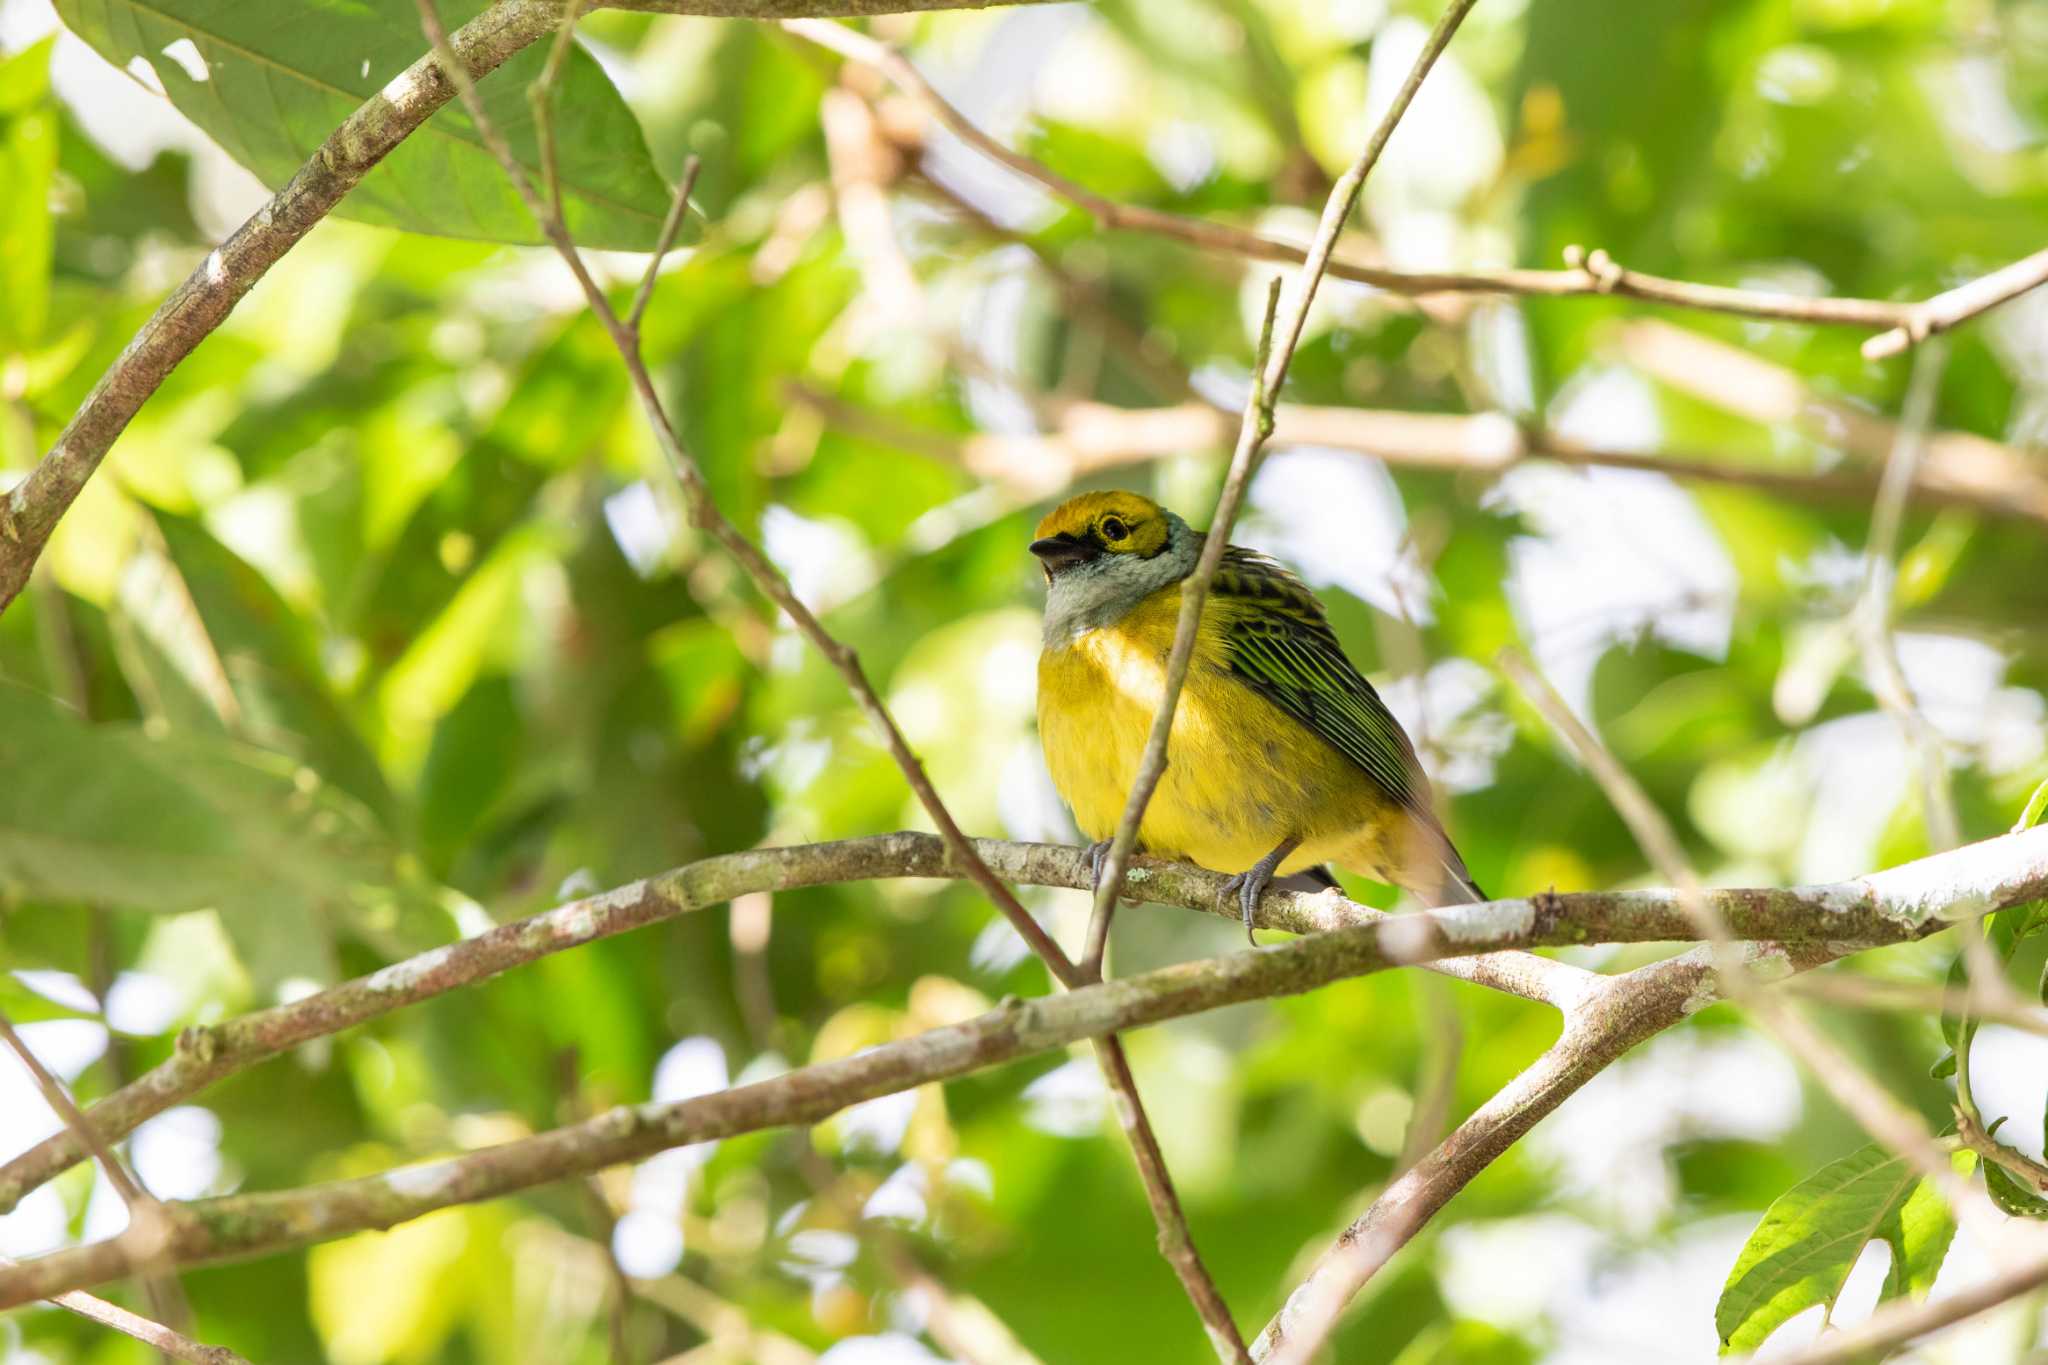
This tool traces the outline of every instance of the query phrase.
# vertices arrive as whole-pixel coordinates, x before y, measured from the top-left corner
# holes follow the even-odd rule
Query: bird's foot
[[[1228,878],[1219,890],[1219,895],[1226,909],[1233,894],[1237,897],[1239,911],[1249,941],[1257,947],[1257,941],[1253,933],[1256,912],[1260,899],[1272,881],[1279,866],[1300,843],[1300,839],[1289,839],[1244,872]]]
[[[1113,839],[1103,839],[1095,842],[1089,846],[1087,853],[1091,874],[1091,891],[1099,894],[1106,865],[1113,843]]]

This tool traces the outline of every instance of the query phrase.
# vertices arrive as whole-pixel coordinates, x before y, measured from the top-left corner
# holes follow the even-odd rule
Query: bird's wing
[[[1345,655],[1312,591],[1279,563],[1256,552],[1233,546],[1226,549],[1210,592],[1225,609],[1220,614],[1229,669],[1254,690],[1323,737],[1371,777],[1395,802],[1426,813],[1430,807],[1416,780],[1417,762],[1410,741],[1374,689]]]

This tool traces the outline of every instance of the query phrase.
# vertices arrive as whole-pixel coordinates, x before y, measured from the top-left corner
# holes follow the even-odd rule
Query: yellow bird
[[[1330,886],[1327,861],[1403,888],[1432,905],[1485,899],[1432,810],[1428,784],[1408,738],[1370,684],[1346,657],[1311,589],[1263,554],[1230,545],[1211,586],[1169,742],[1167,769],[1138,829],[1140,849],[1230,874],[1248,933],[1259,897],[1273,877],[1306,872]],[[1040,736],[1053,781],[1093,848],[1097,874],[1129,795],[1164,686],[1167,659],[1177,627],[1182,582],[1194,569],[1205,538],[1177,515],[1135,492],[1084,493],[1063,503],[1040,523],[1031,546],[1048,581],[1037,703]]]

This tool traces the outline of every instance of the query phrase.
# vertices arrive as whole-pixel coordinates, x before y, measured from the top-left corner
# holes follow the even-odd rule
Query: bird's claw
[[[1107,839],[1098,841],[1089,846],[1087,853],[1091,874],[1091,891],[1099,895],[1104,872],[1105,865],[1113,844],[1113,840]]]
[[[1253,930],[1258,903],[1272,877],[1270,870],[1256,866],[1251,869],[1227,878],[1219,891],[1219,898],[1227,908],[1233,894],[1237,897],[1240,916],[1250,944],[1258,946]]]

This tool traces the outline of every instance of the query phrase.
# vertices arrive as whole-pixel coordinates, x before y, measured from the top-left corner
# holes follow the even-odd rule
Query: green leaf
[[[1982,1165],[1987,1191],[1996,1205],[2009,1215],[2048,1220],[2048,1200],[2027,1186],[2003,1166],[1994,1161],[1987,1160]]]
[[[415,0],[305,0],[286,9],[245,0],[56,0],[63,21],[111,62],[126,68],[139,59],[153,69],[172,103],[270,188],[281,187],[352,112],[427,50]],[[647,250],[655,240],[670,199],[636,120],[595,59],[573,47],[554,95],[557,156],[569,229],[585,246]],[[541,241],[533,220],[464,110],[450,105],[398,146],[336,209],[344,217],[431,234],[524,244]],[[539,167],[538,141],[525,89],[545,65],[549,43],[530,45],[478,84],[489,116],[524,167]],[[451,29],[484,8],[477,0],[446,0],[440,10]]]
[[[0,62],[0,187],[0,293],[0,347],[27,347],[39,340],[48,316],[53,238],[50,200],[59,147],[59,118],[48,97],[48,66],[52,42],[47,40]]]
[[[240,710],[239,735],[299,759],[389,821],[395,802],[369,747],[332,694],[318,655],[318,646],[304,622],[259,571],[233,553],[196,522],[158,511],[154,517],[182,591],[189,597]]]
[[[2048,780],[2044,780],[2031,794],[2012,832],[2017,833],[2033,827],[2039,822],[2044,812],[2048,812]]]
[[[1813,1305],[1833,1306],[1862,1248],[1873,1239],[1886,1242],[1892,1251],[1892,1269],[1886,1279],[1885,1296],[1923,1295],[1932,1283],[1954,1231],[1953,1218],[1938,1192],[1902,1159],[1873,1144],[1830,1164],[1774,1201],[1739,1255],[1717,1304],[1715,1319],[1724,1352],[1754,1350],[1782,1323]]]
[[[136,725],[90,725],[48,697],[10,684],[0,688],[0,871],[0,889],[42,898],[161,913],[216,909],[260,989],[291,977],[330,978],[328,921],[334,915],[370,932],[388,929],[425,900],[388,839],[363,807],[294,762],[220,738],[177,731],[157,738]]]
[[[39,988],[33,974],[16,971],[0,971],[0,1007],[11,1022],[17,1025],[53,1019],[98,1018],[97,1012],[78,1008]]]

